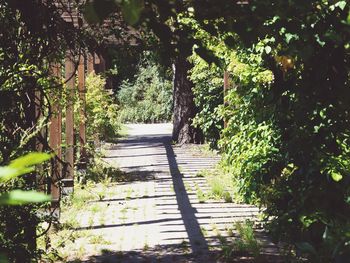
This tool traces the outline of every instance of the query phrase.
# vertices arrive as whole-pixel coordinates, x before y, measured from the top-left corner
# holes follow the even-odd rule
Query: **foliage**
[[[211,192],[207,193],[207,197],[219,200],[223,200],[226,202],[233,202],[233,199],[237,204],[240,200],[240,197],[237,192],[237,191],[230,174],[226,172],[224,167],[218,165],[212,170],[202,170],[196,174],[197,177],[205,177],[208,184]]]
[[[254,201],[266,207],[266,219],[269,219],[269,228],[277,239],[293,242],[300,253],[307,255],[312,262],[345,262],[350,253],[349,242],[350,231],[347,219],[350,215],[349,194],[350,186],[348,178],[349,164],[349,101],[348,97],[349,81],[349,68],[347,64],[350,55],[348,43],[350,38],[348,17],[349,7],[345,1],[310,1],[302,5],[276,0],[273,10],[263,2],[253,1],[249,4],[255,8],[255,12],[261,11],[260,16],[253,17],[253,12],[247,11],[246,17],[244,30],[238,32],[242,40],[249,44],[248,48],[242,47],[237,54],[239,59],[231,65],[231,74],[238,86],[228,96],[229,103],[224,112],[230,123],[224,133],[222,144],[228,164],[241,192],[247,201]],[[254,28],[248,35],[246,30]]]
[[[75,257],[80,257],[76,261],[80,262],[87,252],[86,247],[90,247],[94,240],[100,239],[99,245],[106,245],[110,243],[107,240],[101,239],[100,235],[91,229],[81,230],[76,229],[80,227],[85,228],[93,227],[94,224],[101,224],[98,220],[99,217],[105,220],[106,214],[110,204],[105,202],[99,202],[101,197],[112,198],[115,193],[115,185],[112,185],[108,179],[100,183],[94,183],[90,181],[85,184],[75,183],[74,193],[63,198],[61,202],[61,209],[60,224],[55,227],[49,234],[50,240],[50,244],[48,245],[46,235],[40,237],[38,241],[38,248],[44,251],[42,258],[42,262],[67,262],[74,261]],[[99,251],[95,249],[96,253]]]
[[[220,138],[220,132],[223,128],[223,120],[221,114],[219,114],[219,106],[223,104],[224,99],[223,84],[223,75],[224,69],[222,65],[226,64],[227,57],[230,51],[224,44],[220,36],[213,37],[201,27],[197,21],[193,19],[193,14],[189,13],[190,14],[180,14],[179,19],[182,24],[193,29],[194,39],[200,41],[201,46],[195,45],[193,54],[189,59],[192,64],[192,68],[189,72],[189,78],[194,84],[193,88],[194,100],[198,110],[198,112],[194,118],[192,125],[201,129],[206,140],[212,148],[216,148],[218,139]],[[206,60],[202,58],[202,50],[203,46],[214,55],[216,64],[211,60]]]
[[[54,1],[45,2],[35,1],[14,1],[0,0],[0,9],[1,38],[0,47],[0,165],[6,165],[12,160],[31,152],[43,148],[39,151],[50,152],[47,135],[47,130],[51,112],[49,106],[61,85],[51,78],[49,72],[49,65],[60,62],[67,49],[73,50],[74,55],[80,52],[81,47],[87,47],[86,43],[90,41],[88,35],[64,22],[61,16],[61,11],[67,7],[63,4],[58,7]],[[38,212],[41,204],[29,204],[27,205],[0,206],[0,226],[2,235],[1,242],[1,251],[7,251],[12,262],[29,262],[40,253],[36,248],[37,225],[44,220],[50,220],[50,218]],[[15,204],[24,203],[29,198],[39,201],[37,194],[31,192],[39,187],[45,189],[48,172],[48,165],[44,165],[33,174],[28,174],[0,184],[0,192],[8,194],[2,196],[3,202]],[[69,4],[74,10],[79,1],[75,1]],[[18,191],[10,192],[14,189],[26,190],[25,194]],[[34,20],[32,14],[36,14]],[[12,198],[10,202],[8,198]]]
[[[84,16],[86,20],[90,23],[99,23],[103,21],[107,16],[116,11],[118,7],[120,8],[125,20],[132,25],[138,22],[141,12],[144,7],[143,1],[139,0],[114,1],[104,0],[102,1],[90,1],[85,4],[83,10]]]
[[[52,157],[48,154],[42,153],[30,153],[26,155],[21,157],[14,160],[7,166],[0,167],[0,187],[4,188],[9,181],[14,179],[20,176],[34,171],[34,165],[38,165]],[[39,203],[51,200],[49,195],[31,190],[29,191],[18,190],[11,190],[8,192],[0,194],[0,206],[26,205],[32,203]],[[1,221],[0,228],[1,229],[0,236],[1,243],[0,248],[0,252],[4,252],[12,258],[13,258],[13,251],[11,251],[11,248],[18,245],[13,237],[9,237],[8,234],[9,230],[6,226],[6,222]],[[1,262],[7,262],[3,255],[0,254],[0,258]],[[25,244],[21,244],[22,246]]]
[[[240,222],[235,223],[235,227],[239,235],[239,239],[236,240],[234,244],[234,248],[236,251],[236,253],[252,253],[255,259],[256,258],[257,259],[260,255],[261,248],[261,244],[258,241],[255,236],[253,222],[248,220],[247,219],[244,223]]]
[[[99,183],[108,180],[112,182],[126,181],[125,180],[125,174],[117,168],[114,167],[102,159],[98,157],[94,157],[96,158],[91,159],[88,165],[88,167],[85,176],[83,176],[80,180],[82,184],[87,184],[85,183],[90,182]]]
[[[348,219],[350,215],[349,192],[349,121],[350,107],[349,84],[350,26],[349,3],[343,0],[313,0],[309,1],[283,0],[263,1],[259,0],[241,1],[233,4],[231,0],[213,1],[202,0],[184,1],[111,1],[88,1],[85,7],[87,20],[100,22],[119,7],[128,21],[133,25],[142,17],[169,50],[169,57],[174,58],[174,54],[190,50],[196,42],[196,54],[209,61],[214,57],[207,42],[195,37],[197,29],[179,20],[178,13],[192,13],[194,18],[205,31],[225,42],[236,50],[229,59],[231,76],[237,85],[227,96],[228,105],[222,110],[223,117],[228,120],[228,126],[224,131],[221,143],[228,168],[244,199],[265,206],[271,229],[277,239],[294,243],[299,251],[306,254],[314,262],[345,262],[349,256],[350,230]],[[39,78],[46,69],[41,67],[42,61],[51,61],[49,54],[59,54],[55,48],[65,44],[80,43],[78,38],[71,37],[72,30],[65,28],[66,34],[57,36],[51,32],[63,32],[56,25],[47,25],[47,21],[60,21],[59,14],[48,19],[46,15],[31,19],[33,13],[42,14],[32,6],[37,1],[27,1],[25,5],[17,1],[2,1],[0,5],[12,8],[2,8],[0,12],[4,31],[2,35],[0,79],[5,110],[1,111],[1,139],[5,146],[1,150],[1,162],[8,162],[11,156],[21,154],[13,148],[28,150],[33,143],[31,132],[34,124],[27,122],[32,113],[33,91],[38,90],[44,91],[47,85],[46,78]],[[197,85],[199,94],[205,91],[203,97],[198,95],[198,104],[204,110],[202,115],[198,115],[197,123],[205,128],[209,138],[217,138],[217,133],[210,134],[217,128],[209,122],[217,108],[210,96],[220,89],[208,89],[206,76],[200,76],[197,70],[193,80]],[[195,59],[195,65],[218,77],[216,70],[201,64],[200,60]],[[139,93],[132,93],[131,83],[125,96],[128,102]],[[29,135],[22,140],[22,132]],[[70,42],[64,42],[68,34]],[[146,109],[155,104],[148,103]],[[50,14],[45,7],[44,14]]]
[[[248,55],[247,60],[247,64],[239,61],[236,53],[232,53],[229,68],[232,80],[237,85],[231,88],[227,96],[227,105],[223,112],[224,118],[228,120],[227,128],[224,131],[220,144],[224,152],[224,160],[228,166],[229,172],[233,174],[233,179],[245,202],[257,201],[259,195],[260,187],[264,179],[262,175],[270,173],[269,168],[270,162],[274,159],[278,159],[278,149],[274,148],[278,146],[278,135],[274,128],[273,121],[270,117],[271,109],[266,107],[262,107],[261,102],[269,95],[268,93],[270,84],[273,79],[272,73],[267,71],[259,65],[259,56],[255,55]]]
[[[34,165],[39,164],[51,158],[51,156],[47,154],[43,153],[31,153],[19,158],[14,160],[7,166],[0,167],[0,184],[6,184],[6,182],[20,176],[34,171]],[[30,203],[49,201],[50,199],[47,195],[33,191],[12,190],[6,193],[0,194],[0,205],[22,205]]]
[[[120,124],[117,113],[118,111],[118,105],[114,103],[110,92],[105,89],[106,80],[100,75],[91,74],[86,77],[86,118],[85,122],[86,128],[87,139],[90,140],[97,138],[105,140],[112,139],[116,137],[120,128]],[[76,109],[80,109],[77,106]]]
[[[201,128],[206,139],[210,146],[215,148],[217,146],[217,142],[220,137],[220,132],[223,127],[223,122],[222,117],[219,113],[218,108],[223,102],[223,91],[222,70],[218,67],[214,65],[210,65],[204,60],[197,55],[194,54],[191,61],[194,65],[190,73],[190,78],[194,85],[193,91],[195,103],[198,108],[198,112],[193,120],[193,126]]]
[[[118,100],[121,108],[120,115],[121,122],[156,122],[169,121],[171,117],[172,103],[172,85],[163,69],[153,60],[150,54],[146,54],[143,60],[139,65],[139,69],[132,82],[127,80],[121,84],[118,94]]]
[[[251,262],[266,262],[266,260],[261,254],[261,243],[257,239],[255,233],[254,227],[254,223],[249,220],[243,221],[245,222],[237,221],[234,225],[234,227],[228,227],[227,229],[228,235],[232,237],[235,235],[237,235],[232,242],[229,242],[224,238],[220,235],[219,237],[222,245],[222,257],[225,262],[231,262],[232,258],[237,259],[237,257],[240,259],[246,259],[247,256],[252,256],[253,258]]]

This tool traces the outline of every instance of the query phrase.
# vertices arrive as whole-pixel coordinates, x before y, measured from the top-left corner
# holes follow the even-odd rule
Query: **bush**
[[[108,90],[105,89],[106,80],[100,75],[91,74],[86,77],[86,132],[88,140],[92,140],[98,138],[104,140],[112,139],[116,137],[119,129],[120,129],[120,124],[118,116],[118,105],[114,103],[113,98]],[[79,110],[78,104],[74,109]]]
[[[167,74],[162,74],[162,70],[159,65],[152,61],[149,56],[146,56],[139,65],[138,73],[134,76],[135,81],[126,80],[122,82],[118,95],[118,100],[121,107],[120,116],[120,120],[123,122],[140,122],[149,123],[169,121],[172,115],[172,85]]]
[[[347,112],[336,101],[342,101],[341,92],[333,87],[315,86],[309,76],[304,70],[303,65],[298,66],[288,77],[273,63],[267,64],[274,72],[266,70],[263,66],[266,42],[263,40],[250,50],[245,50],[232,56],[230,68],[231,76],[237,84],[236,88],[231,90],[227,97],[229,103],[222,112],[229,124],[224,131],[220,144],[224,152],[224,159],[233,179],[245,201],[264,206],[269,229],[275,238],[293,243],[296,249],[314,262],[331,262],[335,260],[343,260],[349,255],[350,227],[347,219],[350,215],[348,174],[350,161]],[[278,56],[275,61],[280,61]]]
[[[224,99],[223,92],[223,70],[219,67],[215,65],[211,65],[194,53],[191,58],[191,62],[193,63],[193,67],[190,73],[190,79],[194,85],[193,90],[195,103],[198,108],[198,112],[193,120],[193,125],[201,129],[202,130],[206,141],[212,148],[216,148],[218,140],[220,137],[220,132],[223,128],[223,119],[219,112],[219,106],[223,104]]]

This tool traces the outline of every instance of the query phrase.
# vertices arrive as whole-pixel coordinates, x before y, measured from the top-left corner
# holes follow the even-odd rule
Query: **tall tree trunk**
[[[197,112],[197,109],[194,102],[194,96],[192,91],[193,83],[189,80],[187,75],[189,70],[191,69],[191,64],[187,61],[187,57],[180,54],[177,57],[175,62],[173,66],[174,82],[173,80],[174,89],[174,93],[173,97],[174,101],[173,126],[173,132],[172,136],[174,141],[180,144],[193,143],[203,143],[203,136],[201,130],[192,126],[192,121],[195,116]]]

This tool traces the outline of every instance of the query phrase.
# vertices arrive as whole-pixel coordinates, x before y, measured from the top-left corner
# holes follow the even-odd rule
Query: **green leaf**
[[[133,25],[137,23],[139,21],[140,15],[144,7],[144,1],[142,0],[124,0],[122,4],[122,11],[125,21],[131,25]]]
[[[265,49],[266,54],[269,54],[271,52],[272,48],[270,46],[266,46]]]
[[[340,1],[336,3],[335,6],[341,8],[339,9],[344,10],[346,6],[347,2],[346,4],[346,1]]]
[[[0,195],[0,205],[21,205],[30,203],[34,203],[50,201],[51,197],[43,193],[32,191],[13,190],[7,193]]]
[[[6,166],[4,167],[0,167],[0,182],[5,182],[16,177],[32,172],[34,169],[34,167],[15,168],[14,167]]]
[[[336,172],[332,172],[331,175],[332,179],[337,182],[341,180],[343,177],[340,173]]]
[[[32,152],[34,153],[30,153],[22,157],[20,157],[11,162],[9,166],[13,168],[19,168],[28,167],[39,164],[51,158],[51,155],[46,153]]]
[[[19,176],[22,175],[32,172],[34,169],[33,165],[39,164],[51,158],[51,155],[46,153],[33,152],[26,155],[22,157],[20,157],[12,161],[9,166],[0,167],[0,182],[4,182]]]
[[[289,33],[286,33],[285,35],[286,43],[289,44],[291,40],[296,39],[296,40],[300,38],[297,36],[297,35]]]

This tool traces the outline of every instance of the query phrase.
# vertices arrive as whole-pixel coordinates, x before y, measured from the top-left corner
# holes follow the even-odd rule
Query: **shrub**
[[[315,79],[306,73],[303,64],[294,66],[295,70],[287,76],[273,63],[264,65],[270,67],[272,71],[268,71],[263,65],[266,42],[272,40],[262,40],[251,49],[238,52],[231,57],[230,73],[237,85],[227,96],[229,104],[223,110],[224,117],[228,119],[228,125],[224,132],[220,144],[224,152],[224,159],[233,179],[245,201],[255,203],[264,206],[269,229],[275,238],[293,243],[298,251],[305,254],[314,262],[329,262],[346,258],[350,252],[349,245],[350,227],[346,218],[350,216],[348,171],[350,161],[347,111],[336,101],[342,101],[341,92],[331,86],[313,85]],[[276,61],[281,61],[277,56]]]
[[[118,105],[114,103],[113,98],[108,90],[105,89],[106,80],[102,76],[93,74],[89,74],[86,79],[86,131],[88,140],[92,140],[97,137],[97,138],[105,140],[112,139],[116,137],[119,129],[120,129],[120,124],[118,116]],[[79,106],[75,107],[75,109],[78,110]]]
[[[121,85],[117,97],[121,107],[120,118],[122,122],[140,122],[149,123],[169,121],[172,115],[172,85],[167,75],[161,73],[163,72],[159,65],[152,61],[149,55],[145,55],[145,57],[139,65],[138,67],[138,71],[134,78],[134,81],[124,80]]]
[[[219,113],[219,106],[223,104],[223,70],[219,67],[215,65],[211,65],[194,53],[191,58],[191,62],[193,63],[193,67],[190,73],[190,78],[194,85],[193,91],[195,103],[198,108],[198,112],[193,120],[193,125],[201,129],[206,140],[212,148],[216,148],[218,140],[220,137],[220,132],[223,128],[223,121],[222,117]]]

